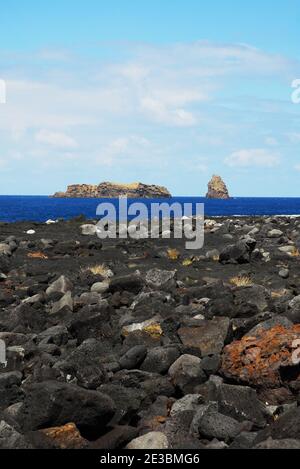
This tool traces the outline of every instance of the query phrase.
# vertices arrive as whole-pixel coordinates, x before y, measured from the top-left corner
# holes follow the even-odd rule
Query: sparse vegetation
[[[253,285],[253,283],[251,277],[247,275],[243,275],[241,276],[237,276],[233,277],[229,280],[231,284],[237,287],[244,287]]]
[[[271,292],[271,297],[274,299],[283,297],[287,294],[287,290],[286,289],[282,289],[280,290],[275,290]]]
[[[293,246],[293,250],[289,253],[291,257],[300,257],[300,252],[298,248],[294,247]]]
[[[180,252],[176,249],[168,249],[167,252],[168,258],[171,260],[177,260],[180,256]]]
[[[107,279],[112,277],[113,275],[113,273],[109,267],[108,267],[104,264],[96,264],[98,265],[89,266],[81,269],[82,272],[90,272],[95,275],[100,275],[105,278]]]

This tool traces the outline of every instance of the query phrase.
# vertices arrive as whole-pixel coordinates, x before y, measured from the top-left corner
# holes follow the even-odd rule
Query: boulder
[[[246,420],[252,422],[258,427],[263,428],[266,424],[267,410],[262,402],[258,398],[254,389],[246,386],[239,386],[222,383],[216,387],[214,400],[218,401],[218,409],[223,414],[233,418],[238,421],[242,422]]]
[[[53,315],[60,313],[66,310],[74,311],[73,310],[73,301],[72,294],[69,290],[59,301],[53,304],[50,314]]]
[[[156,269],[152,269],[147,272],[145,279],[147,285],[155,290],[159,290],[168,291],[173,289],[176,285],[176,271],[171,271]]]
[[[204,372],[201,367],[201,359],[195,356],[186,354],[179,357],[173,364],[169,369],[168,373],[171,378],[173,383],[183,394],[192,393],[195,387],[206,381],[206,376]]]
[[[224,343],[228,333],[230,321],[228,318],[220,317],[211,320],[205,320],[200,322],[199,326],[195,327],[182,327],[178,330],[178,334],[184,346],[193,349],[197,349],[201,352],[201,356],[204,357],[210,355],[215,355],[220,354],[224,346]]]
[[[281,238],[279,237],[283,236],[283,232],[281,230],[277,229],[273,229],[269,231],[267,235],[269,239],[270,238]]]
[[[242,264],[249,263],[250,261],[251,254],[254,248],[252,242],[250,246],[247,242],[243,241],[239,241],[235,244],[229,245],[222,250],[219,257],[219,262],[222,264]]]
[[[96,292],[94,293],[102,294],[106,293],[109,289],[109,282],[105,281],[101,282],[98,282],[93,284],[91,288],[91,292]]]
[[[4,420],[0,420],[0,449],[12,450],[27,449],[31,449],[32,447],[27,439],[20,433]]]
[[[242,424],[232,418],[218,412],[217,407],[213,404],[199,406],[194,416],[191,426],[192,433],[201,438],[206,438],[210,440],[215,438],[227,442],[234,439],[242,430]]]
[[[287,328],[281,325],[276,325],[270,329],[266,329],[258,325],[251,335],[246,335],[240,340],[233,342],[225,347],[222,358],[221,372],[226,378],[254,386],[259,386],[275,388],[295,379],[297,351],[297,347],[293,348],[294,341],[300,339],[300,324]]]
[[[254,443],[257,444],[264,442],[269,438],[276,440],[280,440],[293,439],[300,440],[300,407],[297,407],[286,412],[280,416],[277,420],[273,422],[266,428],[258,433],[257,437]]]
[[[10,371],[12,372],[0,373],[0,409],[3,409],[17,402],[21,401],[23,397],[23,393],[20,387],[22,379],[22,374],[18,371]],[[1,369],[1,363],[0,366]]]
[[[152,450],[169,449],[169,443],[167,437],[161,432],[150,432],[131,441],[126,447],[126,449],[135,450]]]
[[[91,236],[96,234],[97,230],[97,226],[92,224],[85,224],[85,225],[80,226],[82,235],[87,236]]]
[[[139,345],[134,347],[127,351],[125,355],[122,356],[119,362],[121,368],[128,369],[128,370],[138,368],[145,358],[147,353],[147,348],[143,345]]]
[[[171,365],[179,358],[180,354],[179,348],[176,346],[170,345],[162,347],[155,347],[149,350],[146,357],[141,366],[141,370],[158,373],[162,374],[167,373]]]
[[[30,385],[26,389],[26,394],[23,404],[19,410],[17,416],[17,420],[21,428],[25,431],[36,430],[44,428],[60,426],[72,422],[79,428],[87,431],[100,428],[104,429],[106,424],[110,421],[114,414],[115,406],[111,398],[106,395],[96,391],[86,390],[74,385],[53,381],[43,381],[45,382]]]
[[[62,275],[48,287],[46,291],[47,295],[49,295],[53,293],[66,293],[73,290],[73,285],[72,283],[66,276]]]

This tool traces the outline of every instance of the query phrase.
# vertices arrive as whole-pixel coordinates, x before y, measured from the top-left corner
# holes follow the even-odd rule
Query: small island
[[[161,186],[144,184],[140,182],[128,184],[124,184],[107,182],[103,182],[98,185],[81,184],[69,185],[66,192],[56,192],[52,197],[59,198],[115,198],[119,197],[138,198],[167,198],[172,196],[166,188]]]

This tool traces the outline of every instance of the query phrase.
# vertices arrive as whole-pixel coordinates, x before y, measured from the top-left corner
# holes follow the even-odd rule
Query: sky
[[[47,3],[36,0],[11,0],[0,4],[0,190],[1,194],[47,195],[65,189],[68,184],[79,183],[97,184],[103,181],[152,183],[166,186],[175,196],[204,195],[209,180],[213,174],[222,175],[232,196],[300,196],[300,104],[292,101],[292,83],[300,77],[300,0],[117,0],[53,0]],[[1,101],[5,84],[6,104]]]

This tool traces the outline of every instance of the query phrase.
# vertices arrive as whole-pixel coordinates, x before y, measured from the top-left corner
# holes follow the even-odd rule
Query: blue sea
[[[10,222],[21,221],[31,221],[44,222],[50,219],[54,220],[61,219],[70,219],[79,215],[84,215],[88,218],[95,219],[97,206],[105,200],[111,202],[113,199],[64,199],[52,198],[45,196],[0,196],[0,221]],[[300,215],[300,198],[233,198],[229,200],[209,200],[205,198],[197,198],[197,201],[205,204],[205,216],[248,216],[271,215]],[[175,200],[184,202],[195,201],[195,198],[181,198],[179,197]],[[142,200],[149,204],[149,199]]]

